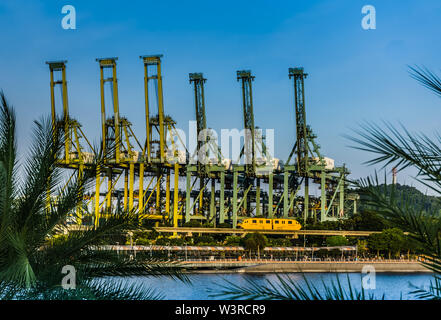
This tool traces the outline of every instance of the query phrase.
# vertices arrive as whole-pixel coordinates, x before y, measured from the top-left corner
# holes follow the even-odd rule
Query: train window
[[[275,220],[277,221],[274,221],[275,224],[279,224],[279,221]]]
[[[266,220],[266,224],[270,224],[272,222],[270,220]]]
[[[292,224],[292,221],[288,221],[288,224]]]
[[[256,220],[252,220],[252,223],[257,223],[257,221]]]
[[[263,220],[259,220],[259,223],[263,223]]]

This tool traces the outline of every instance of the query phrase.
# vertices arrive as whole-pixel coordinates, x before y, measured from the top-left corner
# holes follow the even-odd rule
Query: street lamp
[[[136,258],[136,250],[137,252],[136,248],[134,248],[133,248],[135,260]],[[136,239],[134,243],[135,246],[136,247]]]
[[[129,231],[128,234],[130,238],[130,246],[134,247],[133,246],[133,232]]]

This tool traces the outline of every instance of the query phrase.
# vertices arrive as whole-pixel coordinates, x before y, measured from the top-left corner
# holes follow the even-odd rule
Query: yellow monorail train
[[[297,221],[293,219],[273,218],[275,219],[259,218],[246,218],[241,221],[238,225],[238,227],[248,230],[280,230],[295,231],[301,229],[301,224]]]

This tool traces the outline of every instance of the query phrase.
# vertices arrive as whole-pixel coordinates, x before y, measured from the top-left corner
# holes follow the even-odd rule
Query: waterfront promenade
[[[249,273],[275,273],[298,272],[362,272],[364,266],[372,266],[376,272],[401,272],[405,273],[414,272],[432,272],[426,268],[417,260],[377,260],[355,261],[291,261],[259,260],[255,260],[244,260],[240,261],[234,260],[193,260],[181,261],[182,265],[188,268],[189,271],[202,272],[218,272]]]
[[[182,266],[189,272],[212,273],[221,272],[226,273],[230,272],[235,273],[260,273],[309,272],[361,272],[365,266],[373,266],[376,272],[432,272],[421,264],[421,258],[411,257],[407,260],[404,256],[400,259],[370,259],[357,256],[355,246],[325,247],[327,250],[336,249],[340,250],[341,254],[334,258],[319,258],[313,253],[325,248],[313,247],[268,247],[263,250],[260,255],[255,255],[251,260],[242,247],[192,246],[158,246],[102,245],[93,247],[99,250],[114,250],[120,253],[126,253],[132,258],[136,258],[141,252],[151,256],[154,251],[163,253],[168,256],[167,260],[175,262]],[[219,252],[229,253],[230,257],[223,258],[218,255]]]

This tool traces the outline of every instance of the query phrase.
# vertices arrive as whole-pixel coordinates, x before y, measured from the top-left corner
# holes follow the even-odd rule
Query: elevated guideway
[[[159,233],[184,233],[188,235],[197,234],[231,234],[244,235],[248,233],[258,232],[263,234],[272,235],[290,235],[297,236],[295,235],[330,236],[338,235],[343,236],[362,236],[360,237],[368,236],[375,233],[381,233],[381,231],[360,231],[338,230],[298,230],[294,231],[280,230],[251,230],[227,228],[209,228],[187,227],[154,227],[153,229]],[[67,226],[67,231],[83,231],[90,230],[92,227],[73,225]],[[145,231],[150,232],[150,229]],[[405,234],[409,234],[406,231]]]
[[[263,234],[284,235],[315,235],[332,236],[336,235],[347,236],[368,236],[374,233],[380,233],[380,231],[357,231],[335,230],[298,230],[294,231],[280,230],[247,230],[243,229],[223,228],[206,228],[184,227],[154,227],[155,230],[160,233],[184,233],[188,234],[199,233],[206,233],[229,234],[245,234],[249,233],[258,232]]]

